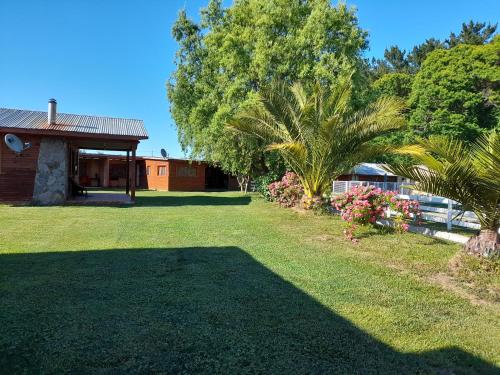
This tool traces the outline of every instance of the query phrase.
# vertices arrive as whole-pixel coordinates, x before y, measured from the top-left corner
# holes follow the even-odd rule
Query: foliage
[[[238,1],[228,8],[223,8],[221,0],[211,0],[206,8],[202,10],[200,24],[189,19],[182,10],[171,32],[180,46],[175,59],[177,67],[167,85],[172,116],[177,126],[179,142],[184,150],[219,166],[227,172],[247,176],[267,173],[264,150],[262,142],[226,131],[224,125],[234,113],[252,102],[254,94],[264,85],[277,78],[289,81],[319,79],[325,85],[332,84],[342,72],[352,70],[361,63],[360,54],[367,45],[365,32],[358,27],[355,11],[342,4],[333,7],[328,0],[311,1],[263,0]],[[362,80],[355,77],[355,81],[360,85]]]
[[[500,128],[500,69],[498,62],[500,47],[500,36],[494,39],[492,43],[482,46],[460,45],[449,50],[437,50],[431,53],[425,61],[421,69],[415,78],[409,103],[412,109],[410,123],[415,132],[423,136],[437,135],[446,135],[470,142],[486,130],[496,127]]]
[[[481,230],[486,230],[497,233],[500,223],[500,136],[495,130],[488,135],[482,135],[474,142],[470,146],[461,141],[443,136],[432,136],[428,139],[422,139],[415,145],[404,146],[396,152],[412,156],[419,163],[415,165],[390,165],[389,170],[394,173],[416,181],[416,189],[452,199],[462,204],[464,210],[472,211],[476,214],[481,225]]]
[[[398,153],[407,154],[415,158],[418,164],[410,166],[393,165],[388,168],[396,174],[407,177],[417,182],[417,189],[453,199],[461,203],[464,209],[475,212],[483,229],[498,229],[500,217],[498,206],[500,202],[500,136],[496,131],[487,136],[480,136],[470,147],[460,141],[442,136],[433,136],[428,139],[421,139],[418,144],[405,146],[397,150]]]
[[[387,61],[393,72],[399,73],[408,72],[409,68],[409,64],[408,59],[406,55],[406,51],[401,49],[397,46],[392,46],[388,49],[385,49],[384,53],[384,57],[386,61]]]
[[[373,138],[392,130],[401,128],[406,124],[402,114],[404,104],[398,99],[383,97],[356,112],[351,106],[352,84],[349,78],[343,78],[331,89],[318,83],[306,87],[299,83],[288,85],[283,82],[274,82],[260,91],[253,104],[237,114],[229,123],[230,127],[251,137],[256,137],[268,144],[267,149],[278,151],[289,166],[298,176],[304,188],[304,193],[310,198],[321,195],[329,189],[331,181],[341,174],[346,172],[360,162],[382,151],[369,143]]]
[[[441,49],[445,48],[445,44],[439,40],[434,38],[429,38],[423,43],[415,46],[409,54],[408,57],[408,61],[413,70],[414,71],[418,71],[429,53],[437,49]]]
[[[427,39],[422,43],[413,47],[412,51],[407,52],[394,45],[384,50],[384,59],[378,59],[372,58],[371,63],[371,74],[375,81],[386,74],[393,73],[405,73],[414,74],[419,71],[428,54],[437,49],[447,49],[455,47],[460,44],[479,45],[490,43],[494,37],[497,26],[479,22],[475,22],[471,20],[468,24],[463,23],[461,32],[457,35],[451,31],[449,38],[444,41],[434,38]]]
[[[357,243],[354,232],[358,225],[376,225],[377,220],[387,217],[387,210],[395,213],[393,220],[395,230],[401,233],[407,231],[409,227],[408,222],[420,218],[420,213],[418,201],[410,200],[403,200],[396,198],[397,193],[389,191],[385,192],[378,188],[371,186],[354,186],[350,191],[332,198],[332,205],[336,210],[340,211],[342,219],[348,223],[348,227],[344,232],[346,238]]]
[[[274,182],[279,178],[277,175],[272,172],[269,173],[261,176],[257,176],[253,181],[255,185],[255,189],[262,197],[268,201],[272,201],[273,200],[269,189],[269,185]]]
[[[408,98],[410,94],[413,80],[413,76],[407,73],[389,73],[384,75],[373,83],[373,88],[377,96],[393,96],[403,98]]]
[[[462,25],[462,29],[458,36],[454,32],[450,33],[450,37],[446,40],[446,44],[451,48],[461,44],[480,45],[488,43],[494,35],[497,28],[497,24],[493,25],[479,22],[474,22],[471,20],[468,24],[464,23]]]
[[[424,43],[417,45],[408,53],[395,45],[385,50],[384,59],[373,59],[368,68],[368,76],[372,79],[371,96],[375,98],[385,95],[392,95],[403,99],[411,105],[406,115],[412,126],[404,130],[388,134],[377,138],[375,144],[382,146],[393,147],[414,143],[417,136],[428,136],[432,134],[448,134],[463,140],[472,141],[485,129],[500,126],[500,113],[498,97],[500,71],[497,64],[499,47],[492,39],[497,25],[488,25],[471,21],[462,25],[462,30],[457,37],[453,32],[447,41],[441,41],[435,38],[426,39]],[[410,159],[406,156],[391,154],[382,154],[369,161],[387,163],[402,163],[409,164]],[[449,48],[461,45],[462,50],[458,52]],[[426,66],[421,69],[428,56],[432,56]],[[464,53],[471,50],[484,52]],[[481,45],[491,43],[488,47]]]
[[[268,187],[269,192],[270,200],[277,202],[284,207],[294,207],[299,203],[302,196],[304,192],[303,188],[298,177],[295,173],[291,172],[287,172],[280,181],[272,182]]]

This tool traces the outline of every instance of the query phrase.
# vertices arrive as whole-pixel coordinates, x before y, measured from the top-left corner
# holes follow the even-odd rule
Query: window
[[[151,168],[152,167],[148,166],[146,168],[146,175],[149,175],[147,176],[151,175]]]
[[[177,176],[180,177],[196,177],[197,175],[197,169],[193,167],[189,166],[184,166],[186,167],[178,167],[177,170]]]
[[[166,166],[158,166],[158,176],[166,176]]]

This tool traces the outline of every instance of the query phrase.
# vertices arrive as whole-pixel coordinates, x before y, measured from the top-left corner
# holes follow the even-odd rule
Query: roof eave
[[[40,135],[53,136],[57,136],[73,138],[90,138],[97,139],[99,138],[104,139],[125,140],[138,141],[145,140],[149,138],[147,135],[140,136],[126,135],[106,134],[102,133],[94,133],[74,132],[62,131],[46,129],[32,129],[9,127],[4,127],[0,126],[0,131],[4,132]]]

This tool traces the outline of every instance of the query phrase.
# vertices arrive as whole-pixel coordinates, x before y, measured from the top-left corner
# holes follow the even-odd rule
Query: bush
[[[353,188],[348,192],[336,197],[332,198],[331,203],[334,208],[340,212],[342,219],[348,223],[348,228],[344,231],[345,237],[354,242],[358,242],[354,237],[354,231],[358,225],[376,225],[377,220],[387,217],[387,210],[389,209],[395,213],[393,220],[395,230],[400,233],[407,231],[409,227],[408,222],[413,219],[419,219],[421,215],[418,202],[410,200],[402,200],[395,197],[397,193],[392,191],[384,192],[380,189],[372,186],[359,186]]]
[[[278,202],[281,206],[286,207],[293,207],[297,205],[303,195],[303,188],[300,182],[298,177],[295,173],[291,172],[287,172],[280,181],[274,182],[268,185],[270,200]]]
[[[261,194],[262,197],[268,201],[273,201],[269,188],[269,185],[275,181],[280,177],[274,173],[270,173],[265,175],[257,177],[254,179],[255,187],[255,191]]]

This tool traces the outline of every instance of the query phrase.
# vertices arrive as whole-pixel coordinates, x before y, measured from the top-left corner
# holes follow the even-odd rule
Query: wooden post
[[[104,160],[103,173],[103,179],[102,186],[106,188],[108,188],[110,184],[109,181],[109,173],[110,163],[109,158],[105,158]]]
[[[127,196],[129,194],[130,186],[130,152],[131,151],[127,150],[126,155],[127,168],[126,169],[126,192]]]
[[[448,199],[447,220],[447,231],[451,231],[452,229],[452,210],[453,208],[451,199]]]
[[[135,146],[132,150],[132,154],[131,177],[131,200],[134,201],[135,201],[136,184],[136,149]]]

